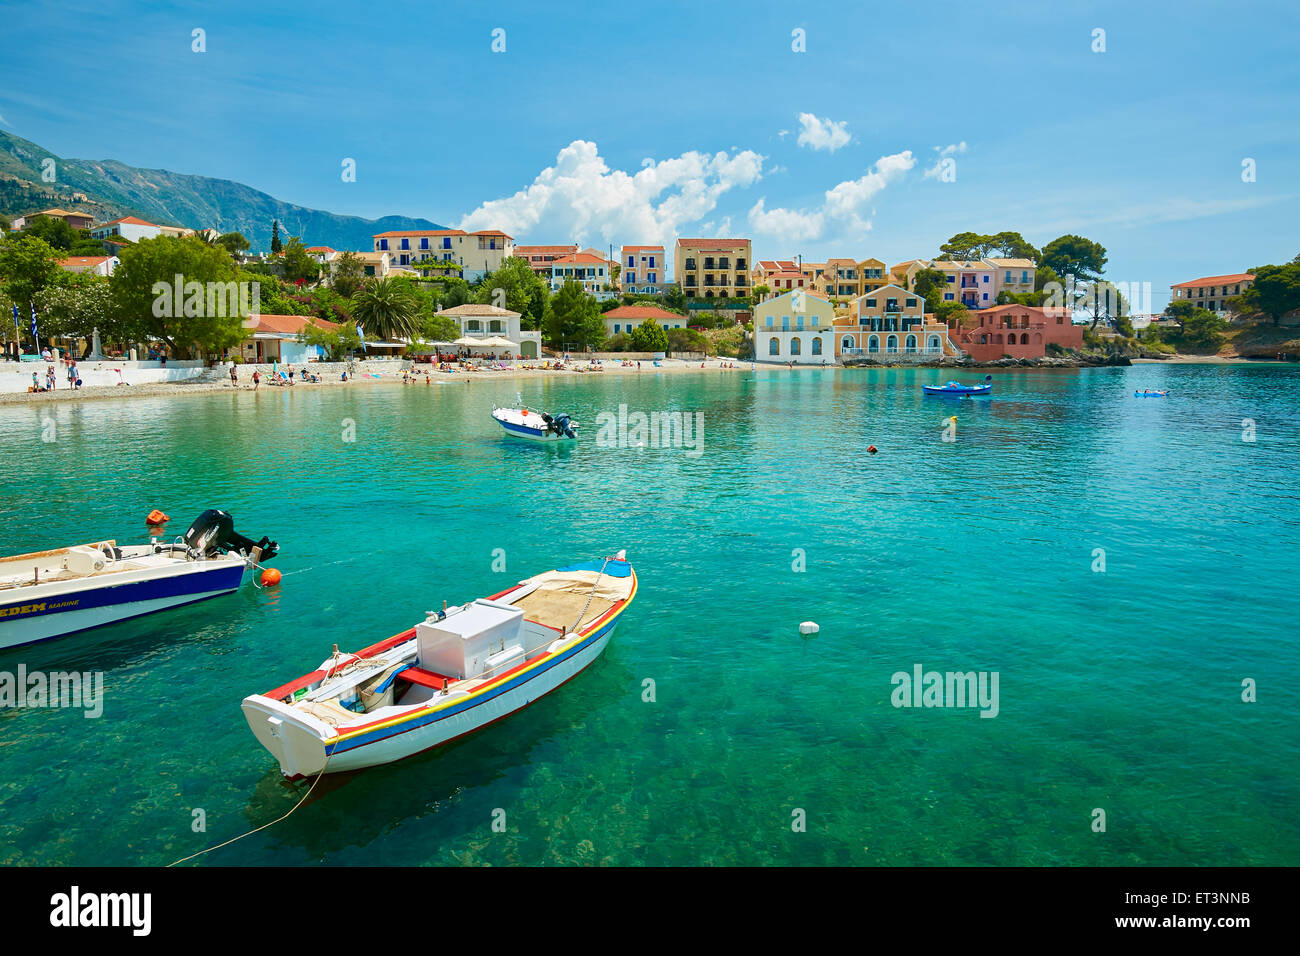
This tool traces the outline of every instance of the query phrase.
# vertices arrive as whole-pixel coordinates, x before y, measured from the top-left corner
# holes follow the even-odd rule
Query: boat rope
[[[593,584],[587,600],[574,625],[570,630],[577,631],[582,620],[590,606],[595,594],[597,586],[606,566],[611,558],[606,556],[604,560]]]
[[[168,864],[166,868],[175,866],[234,843],[246,837],[268,828],[286,819],[302,806],[311,795],[319,781],[324,777],[326,768],[333,754],[328,754],[322,768],[313,780],[311,785],[301,799],[288,811],[276,819],[224,842],[197,852]]]

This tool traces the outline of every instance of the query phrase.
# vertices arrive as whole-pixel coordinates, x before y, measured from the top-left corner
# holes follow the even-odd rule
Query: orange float
[[[264,568],[260,580],[263,587],[278,585],[281,581],[282,575],[280,570],[275,568]]]
[[[149,513],[146,519],[146,523],[152,525],[159,525],[165,523],[170,520],[168,515],[159,510],[155,509]]]

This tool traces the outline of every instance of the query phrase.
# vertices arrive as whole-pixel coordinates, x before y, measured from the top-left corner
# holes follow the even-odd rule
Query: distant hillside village
[[[336,360],[346,356],[474,356],[506,361],[537,361],[547,353],[671,353],[730,356],[762,362],[823,365],[1035,361],[1090,352],[1157,356],[1221,348],[1240,325],[1290,325],[1300,307],[1300,265],[1295,261],[1172,284],[1166,308],[1156,311],[1150,288],[1107,281],[1105,247],[1081,236],[1062,235],[1039,250],[1015,233],[957,233],[931,257],[894,263],[857,255],[812,262],[801,257],[756,259],[748,238],[677,238],[671,247],[637,243],[597,250],[574,243],[524,246],[503,230],[400,230],[377,233],[369,249],[338,250],[281,233],[279,221],[270,223],[270,253],[253,253],[245,235],[156,224],[131,215],[98,224],[84,212],[51,207],[1,223],[0,278],[15,330],[1,324],[10,358],[38,343],[88,355],[101,339],[112,349],[136,348],[158,356],[246,362]]]

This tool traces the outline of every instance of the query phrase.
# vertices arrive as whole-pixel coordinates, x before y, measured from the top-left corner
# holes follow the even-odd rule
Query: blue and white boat
[[[950,381],[940,386],[924,385],[923,390],[926,394],[952,396],[961,397],[987,395],[991,393],[992,385],[992,376],[988,375],[982,383],[968,384],[955,381]]]
[[[624,553],[539,573],[489,597],[427,613],[424,622],[352,654],[337,649],[314,670],[272,690],[246,697],[241,706],[252,733],[279,763],[282,774],[291,779],[348,771],[390,763],[443,745],[519,711],[568,682],[597,660],[607,645],[620,618],[636,596],[637,578]]]
[[[25,645],[156,612],[235,591],[240,586],[245,570],[275,555],[279,547],[265,536],[257,543],[235,532],[230,514],[212,508],[199,516],[183,537],[171,542],[120,547],[110,540],[0,558],[0,650]]]
[[[578,423],[571,420],[569,416],[564,414],[555,416],[523,406],[511,408],[493,407],[492,416],[507,434],[516,437],[539,442],[550,442],[576,439]]]

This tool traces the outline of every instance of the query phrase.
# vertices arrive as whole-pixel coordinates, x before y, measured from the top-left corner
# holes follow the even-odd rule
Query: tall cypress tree
[[[282,250],[282,243],[279,235],[278,224],[278,220],[273,220],[273,225],[270,248],[273,254],[279,254]]]

